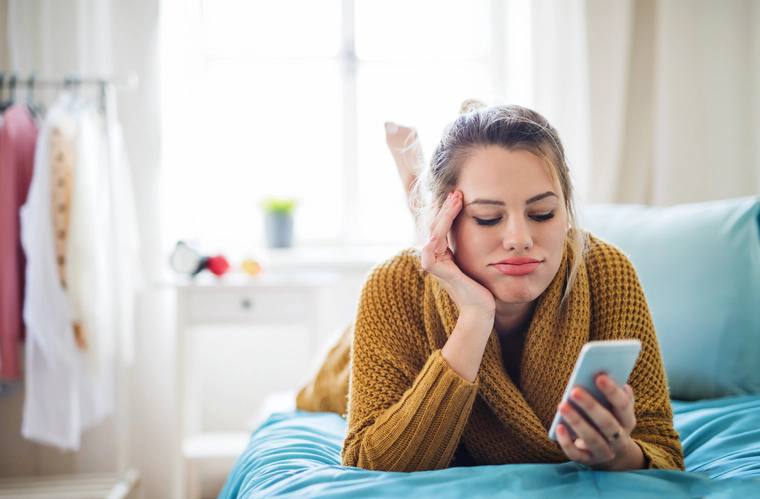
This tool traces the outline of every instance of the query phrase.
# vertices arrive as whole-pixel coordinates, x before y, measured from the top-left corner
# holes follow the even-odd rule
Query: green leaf
[[[283,214],[292,215],[298,203],[298,199],[292,198],[280,198],[268,197],[261,200],[260,205],[263,210],[268,213]]]

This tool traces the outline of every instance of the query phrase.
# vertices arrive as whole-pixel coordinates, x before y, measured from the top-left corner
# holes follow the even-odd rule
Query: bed
[[[621,473],[597,472],[573,463],[464,467],[413,473],[388,473],[341,466],[340,453],[347,423],[337,414],[296,411],[277,412],[268,417],[253,434],[248,446],[237,461],[219,498],[277,497],[523,497],[536,498],[566,496],[605,497],[760,497],[760,199],[752,197],[660,208],[631,205],[599,205],[586,207],[583,219],[591,232],[619,246],[628,254],[638,272],[648,300],[659,339],[673,406],[675,427],[681,437],[687,471],[644,470]]]

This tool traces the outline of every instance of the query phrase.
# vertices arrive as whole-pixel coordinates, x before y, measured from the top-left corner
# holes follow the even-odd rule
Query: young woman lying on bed
[[[572,186],[563,147],[556,131],[541,114],[518,106],[491,106],[468,100],[458,118],[447,127],[428,167],[418,176],[406,163],[421,157],[413,129],[400,128],[388,137],[404,183],[410,189],[418,223],[429,228],[430,238],[420,251],[407,250],[373,269],[364,285],[354,326],[331,351],[316,378],[298,394],[298,409],[347,413],[348,431],[342,451],[343,465],[386,471],[419,471],[466,465],[578,462],[598,470],[627,470],[647,468],[684,469],[683,452],[673,424],[665,376],[652,320],[639,281],[629,260],[616,248],[577,228]],[[602,374],[595,381],[613,407],[608,411],[581,388],[575,388],[571,399],[588,414],[589,422],[568,402],[558,407],[578,438],[571,440],[569,428],[559,426],[557,444],[546,435],[581,347],[590,340],[638,338],[643,347],[627,386],[621,387]],[[392,147],[404,138],[413,140],[405,150]]]

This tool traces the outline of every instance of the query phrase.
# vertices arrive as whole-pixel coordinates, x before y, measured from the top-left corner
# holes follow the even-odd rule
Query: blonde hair
[[[415,215],[419,240],[424,242],[429,234],[429,226],[449,193],[456,189],[462,165],[472,153],[485,147],[499,146],[511,151],[525,150],[532,153],[545,161],[555,182],[559,185],[563,195],[570,229],[566,236],[567,248],[572,254],[572,264],[568,270],[567,282],[562,300],[563,305],[570,292],[582,263],[586,240],[585,231],[578,229],[573,187],[564,150],[557,132],[542,115],[532,110],[516,105],[503,105],[487,106],[480,101],[470,99],[463,102],[458,117],[446,127],[428,166],[415,184],[410,199],[410,205]]]

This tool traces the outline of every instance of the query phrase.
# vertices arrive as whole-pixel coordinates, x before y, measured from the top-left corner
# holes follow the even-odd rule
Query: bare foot
[[[421,146],[416,129],[399,125],[391,122],[385,123],[386,133],[386,141],[395,161],[400,177],[408,195],[417,179],[417,172],[419,172],[424,163],[424,158]]]

